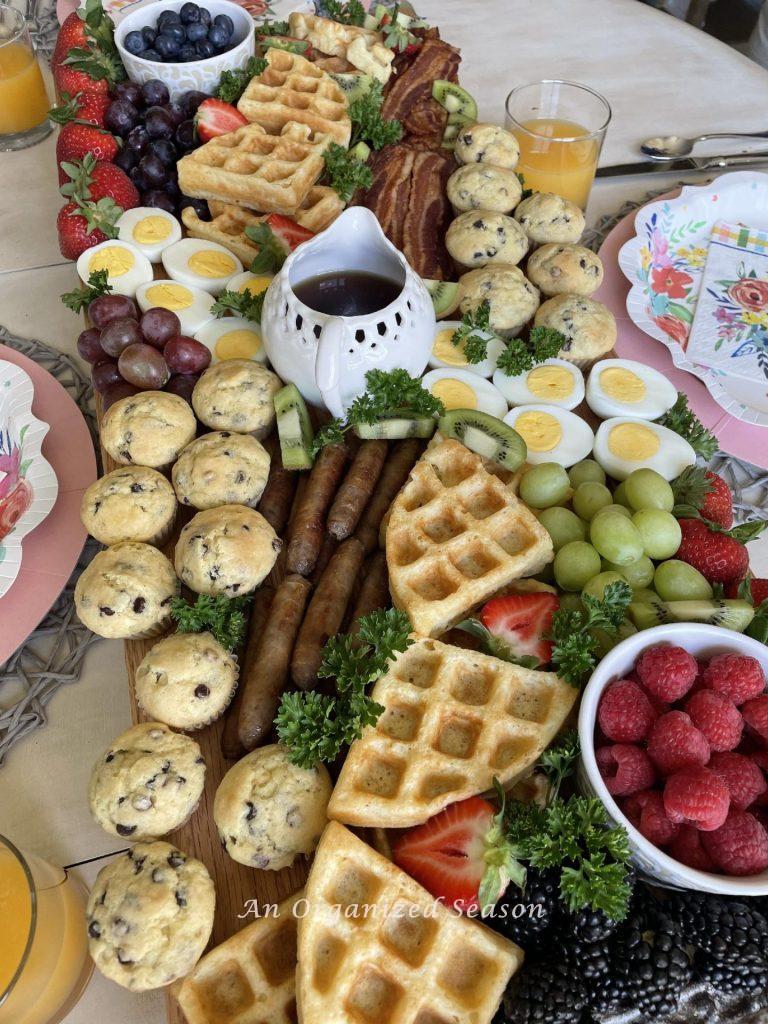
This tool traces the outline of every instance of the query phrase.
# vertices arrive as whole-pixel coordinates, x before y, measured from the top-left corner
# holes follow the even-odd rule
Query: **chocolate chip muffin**
[[[221,431],[203,435],[190,443],[182,452],[172,470],[173,487],[180,503],[203,510],[226,504],[241,504],[253,507],[259,502],[268,478],[270,463],[270,456],[260,442],[251,435]]]
[[[515,136],[498,125],[490,123],[475,123],[462,129],[457,138],[454,151],[457,159],[463,164],[482,163],[512,170],[517,166],[520,154],[519,145]]]
[[[228,706],[236,688],[238,675],[237,662],[209,632],[198,633],[177,633],[161,640],[148,651],[136,670],[135,689],[137,700],[146,713],[172,727],[188,730],[201,728],[218,718]]]
[[[74,599],[76,611],[81,622],[94,633],[106,638],[133,639],[158,635],[169,625],[171,600],[178,594],[180,586],[172,565],[162,553],[146,543],[121,542],[98,553],[80,576],[75,587]]]
[[[476,209],[483,209],[507,214],[521,201],[522,187],[515,171],[485,163],[460,165],[451,175],[446,185],[447,195],[456,213]]]
[[[459,280],[460,308],[462,313],[477,309],[486,300],[490,305],[489,322],[491,329],[502,337],[511,338],[517,335],[525,324],[532,318],[539,304],[539,293],[537,288],[527,280],[522,271],[517,266],[489,265],[464,274]]]
[[[175,548],[175,566],[181,580],[195,593],[215,595],[223,594],[229,597],[241,596],[255,589],[270,572],[278,556],[282,543],[267,520],[259,513],[244,506],[230,504],[198,512],[182,530]]]
[[[170,465],[196,434],[196,423],[194,414],[188,403],[178,396],[167,392],[145,391],[115,402],[103,417],[101,428],[101,439],[103,447],[114,460],[122,465],[131,464],[160,468]]]
[[[580,238],[585,228],[585,217],[580,208],[570,201],[552,193],[535,192],[515,208],[514,217],[520,224],[533,245],[549,243],[576,243]]]
[[[597,254],[582,246],[574,244],[547,243],[534,251],[528,259],[526,271],[528,277],[546,297],[562,294],[589,296],[599,287],[603,279],[603,266]]]
[[[212,931],[215,905],[214,885],[205,866],[168,843],[157,841],[137,844],[101,869],[91,891],[86,913],[90,955],[102,974],[126,988],[135,991],[145,991],[167,985],[188,973],[202,954]]]
[[[182,826],[195,810],[204,786],[205,762],[197,743],[185,735],[172,732],[166,725],[159,722],[148,722],[135,725],[119,735],[94,765],[89,784],[89,803],[93,819],[108,833],[133,840],[141,840],[159,837]]]
[[[256,438],[263,438],[270,432],[275,420],[274,397],[283,385],[280,379],[264,366],[252,360],[230,359],[215,364],[206,370],[196,384],[192,396],[192,404],[197,417],[211,429],[253,434]]]
[[[445,237],[446,248],[452,257],[460,266],[473,268],[493,264],[516,265],[525,255],[528,249],[528,238],[516,220],[504,214],[486,210],[470,210],[456,218],[449,227]]]
[[[173,487],[162,474],[151,468],[142,466],[132,466],[114,470],[94,482],[84,493],[81,505],[81,520],[88,531],[100,544],[111,545],[126,540],[160,545],[169,535],[174,523],[177,505]]]
[[[549,299],[540,306],[535,317],[535,326],[553,327],[564,335],[566,343],[558,354],[559,358],[567,360],[584,369],[613,349],[617,336],[616,320],[612,312],[600,302],[584,296],[564,294]]]

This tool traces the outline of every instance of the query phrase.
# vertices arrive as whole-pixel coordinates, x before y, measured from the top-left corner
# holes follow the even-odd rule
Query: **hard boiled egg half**
[[[487,337],[488,341],[485,359],[477,363],[471,363],[467,360],[463,341],[458,345],[454,344],[454,335],[461,325],[461,321],[442,321],[437,324],[428,365],[433,368],[458,367],[482,377],[490,377],[494,370],[498,357],[504,348],[504,343],[496,337],[478,332],[481,337]]]
[[[259,326],[250,319],[234,316],[226,316],[206,323],[195,335],[195,339],[205,345],[212,352],[212,363],[230,359],[252,359],[258,362],[266,362],[266,353],[263,345]]]
[[[537,365],[527,372],[514,376],[509,376],[499,369],[495,370],[492,380],[511,406],[538,404],[554,405],[569,410],[575,408],[584,399],[585,389],[583,376],[580,370],[571,363],[557,358],[551,358]]]
[[[217,296],[226,288],[233,277],[243,272],[243,266],[239,259],[223,246],[217,243],[191,238],[185,238],[166,248],[162,254],[162,263],[169,277],[187,286],[201,289]]]
[[[244,271],[243,273],[235,275],[229,282],[227,286],[228,290],[239,292],[249,290],[254,297],[267,289],[273,278],[273,275],[256,275],[249,271]]]
[[[512,409],[504,418],[504,422],[510,425],[523,437],[528,449],[527,462],[532,465],[547,462],[555,462],[567,468],[587,457],[592,450],[595,439],[593,432],[586,422],[574,413],[554,405],[538,404],[528,404]]]
[[[621,359],[606,359],[597,363],[590,372],[586,390],[586,400],[592,411],[602,418],[621,416],[651,420],[656,420],[672,407],[677,399],[677,391],[674,385],[658,370],[636,361]]]
[[[175,217],[166,211],[159,208],[145,207],[137,207],[124,212],[117,222],[118,234],[119,239],[133,245],[153,263],[159,262],[163,251],[168,247],[181,239],[182,235],[181,225]]]
[[[452,369],[440,368],[426,373],[422,379],[422,385],[443,402],[446,411],[453,409],[475,409],[499,418],[503,417],[508,407],[502,395],[495,386],[477,374],[461,368]]]
[[[112,293],[134,297],[141,286],[152,281],[153,272],[150,260],[134,246],[122,241],[109,239],[84,251],[77,260],[77,272],[83,282],[87,283],[90,275],[95,272],[106,270],[108,283],[112,288]]]
[[[161,307],[173,311],[179,318],[183,335],[194,336],[204,324],[214,318],[211,309],[215,300],[211,294],[196,287],[189,287],[172,280],[157,280],[141,286],[137,291],[136,298],[142,313],[153,307]]]
[[[686,467],[695,465],[696,454],[688,442],[670,429],[649,421],[624,417],[616,417],[605,420],[598,429],[595,441],[594,454],[596,460],[608,475],[621,482],[633,471],[640,468],[651,468],[669,481],[678,476]]]

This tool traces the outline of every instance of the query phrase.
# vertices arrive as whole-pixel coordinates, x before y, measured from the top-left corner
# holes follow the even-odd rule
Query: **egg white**
[[[230,280],[227,286],[228,290],[239,292],[248,289],[253,294],[258,294],[267,288],[274,276],[270,274],[257,275],[248,270],[234,276]]]
[[[244,330],[255,333],[262,340],[257,353],[249,358],[261,363],[266,362],[266,352],[264,346],[260,327],[252,321],[244,317],[230,316],[208,321],[195,335],[195,339],[203,344],[212,352],[212,364],[222,361],[222,357],[217,352],[217,346],[221,337],[233,331]]]
[[[504,422],[515,428],[518,418],[525,413],[538,412],[549,414],[557,420],[561,428],[562,436],[552,449],[545,451],[535,451],[528,445],[527,462],[532,465],[549,462],[555,462],[567,468],[587,457],[592,450],[595,439],[593,432],[587,423],[577,415],[570,411],[554,405],[532,403],[513,408],[504,418]]]
[[[623,481],[634,469],[647,468],[655,470],[668,481],[678,476],[686,467],[696,465],[696,455],[692,447],[686,440],[667,428],[651,421],[630,417],[616,417],[605,420],[599,427],[595,438],[594,457],[607,474],[616,480]],[[627,460],[613,453],[609,445],[610,432],[616,427],[625,423],[636,423],[656,434],[660,442],[660,446],[657,452],[640,460]]]
[[[586,390],[586,399],[589,406],[595,414],[604,419],[620,416],[627,416],[635,419],[656,420],[673,406],[677,398],[677,389],[660,371],[637,361],[620,359],[605,359],[595,365],[589,374]],[[627,402],[606,393],[601,384],[601,374],[610,369],[624,369],[642,380],[645,386],[645,394],[639,402]]]
[[[433,348],[429,358],[428,365],[432,368],[462,369],[488,379],[494,371],[498,358],[504,348],[504,344],[499,338],[489,335],[486,358],[478,363],[468,363],[460,347],[452,346],[455,353],[455,361],[451,362],[443,360],[436,355],[434,349],[439,335],[445,331],[455,332],[461,325],[461,321],[451,321],[446,320],[437,322],[433,340]]]
[[[184,238],[164,250],[161,257],[163,265],[169,277],[188,287],[194,287],[218,295],[228,286],[233,277],[240,275],[243,271],[242,263],[232,252],[217,243],[191,238]],[[196,253],[208,251],[217,252],[229,258],[234,263],[234,271],[218,277],[208,277],[195,272],[189,265],[189,261]]]
[[[508,406],[503,397],[496,387],[487,380],[477,374],[461,368],[437,368],[426,373],[422,379],[423,386],[431,392],[435,383],[444,379],[451,379],[456,380],[470,388],[476,397],[476,408],[481,411],[500,418],[506,413]]]
[[[87,284],[90,275],[89,264],[94,255],[105,249],[111,248],[124,249],[128,251],[133,259],[133,265],[126,273],[116,276],[112,276],[108,273],[107,279],[112,289],[112,294],[117,294],[134,297],[139,287],[153,280],[153,270],[149,260],[137,247],[118,239],[109,239],[84,251],[78,258],[76,266],[77,272],[81,280]]]
[[[119,239],[136,247],[153,263],[159,262],[163,251],[171,245],[179,241],[182,236],[181,226],[177,218],[163,209],[150,207],[137,207],[124,212],[116,223]],[[149,217],[159,217],[168,223],[170,230],[168,236],[164,239],[154,243],[140,242],[135,239],[134,231],[138,224]]]
[[[213,296],[207,292],[197,288],[182,285],[192,296],[192,304],[186,308],[173,310],[179,318],[181,326],[181,331],[183,335],[193,336],[199,331],[201,327],[213,318],[211,310],[215,300]],[[177,285],[181,283],[167,278],[148,282],[137,289],[136,298],[142,313],[157,305],[147,298],[147,294],[154,285]]]
[[[536,366],[559,366],[570,375],[573,381],[573,390],[570,395],[560,400],[551,397],[544,403],[541,395],[536,395],[529,389],[527,381],[530,371],[511,377],[498,369],[494,372],[492,380],[511,406],[547,404],[570,410],[579,405],[584,400],[585,388],[583,374],[579,368],[564,360],[551,357]]]

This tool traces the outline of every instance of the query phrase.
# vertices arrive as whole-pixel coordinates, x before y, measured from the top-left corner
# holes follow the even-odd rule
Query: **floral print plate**
[[[712,396],[724,410],[738,419],[757,425],[768,426],[768,381],[733,377],[721,370],[704,367],[689,358],[686,349],[701,284],[709,240],[715,223],[720,220],[748,225],[759,230],[768,230],[768,174],[744,171],[723,175],[707,186],[684,186],[679,196],[655,201],[639,210],[635,219],[636,235],[619,251],[619,266],[632,285],[627,297],[627,313],[640,329],[667,347],[676,366],[693,374],[705,383]]]

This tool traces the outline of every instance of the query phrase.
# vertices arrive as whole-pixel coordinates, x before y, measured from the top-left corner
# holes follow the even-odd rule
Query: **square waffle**
[[[307,41],[320,53],[339,58],[343,58],[359,71],[370,75],[385,85],[391,76],[395,51],[384,45],[382,33],[355,26],[341,24],[324,17],[302,12],[294,12],[289,15],[290,33],[293,37]]]
[[[278,135],[270,135],[259,124],[248,124],[231,133],[216,137],[182,158],[177,165],[180,188],[185,195],[239,205],[262,211],[274,212],[293,216],[306,200],[309,192],[324,169],[323,152],[332,140],[328,135],[313,135],[308,125],[289,122]]]
[[[482,459],[456,440],[449,439],[425,451],[392,504],[386,532],[386,552],[389,569],[390,589],[395,606],[407,612],[415,633],[438,636],[466,616],[468,612],[514,580],[534,575],[553,559],[552,541],[544,527],[501,479],[484,468]]]
[[[237,108],[247,120],[259,124],[272,134],[277,135],[288,122],[306,124],[314,133],[327,135],[345,148],[349,145],[351,134],[351,123],[348,115],[346,98],[340,87],[328,73],[298,54],[271,47],[267,53],[267,66],[261,74],[252,78],[237,104]]]
[[[207,953],[184,980],[177,997],[188,1024],[297,1024],[295,985],[297,954],[297,922],[293,907],[304,896],[302,891],[279,904],[276,914],[265,914]]]
[[[458,915],[433,899],[420,885],[338,823],[328,824],[317,850],[307,885],[307,912],[298,923],[299,966],[297,972],[297,992],[300,1020],[308,1024],[490,1024],[509,979],[522,963],[523,953],[518,946],[476,921]]]
[[[526,669],[474,651],[457,648],[423,636],[391,662],[387,673],[377,681],[370,696],[385,709],[374,726],[367,727],[349,750],[328,806],[329,817],[351,825],[402,828],[421,823],[451,803],[490,790],[495,776],[506,789],[513,785],[536,761],[558,732],[575,702],[578,692],[553,673]]]

